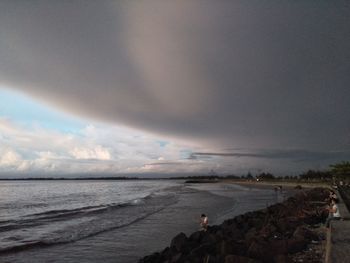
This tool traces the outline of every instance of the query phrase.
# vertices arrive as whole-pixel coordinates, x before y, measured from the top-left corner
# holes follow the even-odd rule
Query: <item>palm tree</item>
[[[350,162],[348,161],[343,161],[343,162],[331,165],[330,166],[331,168],[331,172],[336,179],[342,179],[349,180],[350,178]]]

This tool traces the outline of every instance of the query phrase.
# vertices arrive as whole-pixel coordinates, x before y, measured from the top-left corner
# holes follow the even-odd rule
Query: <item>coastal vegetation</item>
[[[331,165],[331,174],[340,179],[349,179],[350,175],[350,162],[348,161],[344,161],[339,163]]]

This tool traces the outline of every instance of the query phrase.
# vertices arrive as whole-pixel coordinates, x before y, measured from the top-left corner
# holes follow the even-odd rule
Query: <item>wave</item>
[[[162,208],[157,210],[140,217],[137,218],[127,223],[108,228],[103,229],[98,231],[90,232],[92,233],[87,233],[83,236],[77,237],[72,237],[68,239],[64,238],[60,238],[51,240],[29,241],[25,241],[17,245],[3,248],[0,248],[0,253],[3,254],[12,253],[34,248],[41,248],[50,246],[54,245],[71,243],[82,239],[85,238],[91,237],[102,233],[105,232],[124,227],[128,226],[144,219],[164,209],[165,207]]]
[[[89,206],[71,209],[52,210],[26,216],[19,220],[11,220],[0,222],[0,230],[2,238],[0,238],[0,254],[12,253],[33,248],[50,246],[58,244],[69,243],[86,238],[108,231],[128,226],[137,222],[151,215],[159,212],[168,206],[177,202],[177,197],[173,194],[165,194],[153,193],[144,197],[132,200],[122,203],[113,203],[105,205]]]
[[[0,233],[5,231],[44,224],[48,222],[58,221],[61,220],[65,220],[76,217],[85,216],[102,213],[115,209],[124,208],[129,206],[133,206],[142,204],[144,199],[148,199],[150,195],[143,198],[135,199],[127,202],[121,203],[113,203],[105,205],[88,206],[72,209],[67,209],[51,210],[39,213],[28,215],[18,220],[12,220],[0,221]]]

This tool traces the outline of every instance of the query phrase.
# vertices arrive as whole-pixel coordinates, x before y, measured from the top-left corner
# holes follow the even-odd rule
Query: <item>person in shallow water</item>
[[[328,218],[326,220],[326,227],[329,228],[331,220],[339,220],[341,218],[337,204],[338,200],[333,198],[331,200],[331,203],[328,209],[329,213]]]
[[[203,231],[207,231],[208,225],[208,217],[204,214],[202,214],[200,220],[200,224],[201,228]]]

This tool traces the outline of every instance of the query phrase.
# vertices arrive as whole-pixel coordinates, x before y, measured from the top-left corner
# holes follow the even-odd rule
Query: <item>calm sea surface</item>
[[[207,213],[211,224],[218,224],[226,219],[245,212],[262,208],[273,203],[283,200],[285,193],[277,193],[271,189],[250,189],[235,185],[218,183],[214,184],[186,184],[182,181],[164,180],[124,181],[111,181],[0,181],[0,262],[63,262],[67,263],[78,262],[117,262],[124,263],[135,262],[144,255],[160,250],[169,245],[172,237],[181,231],[189,234],[197,230],[200,213]]]

